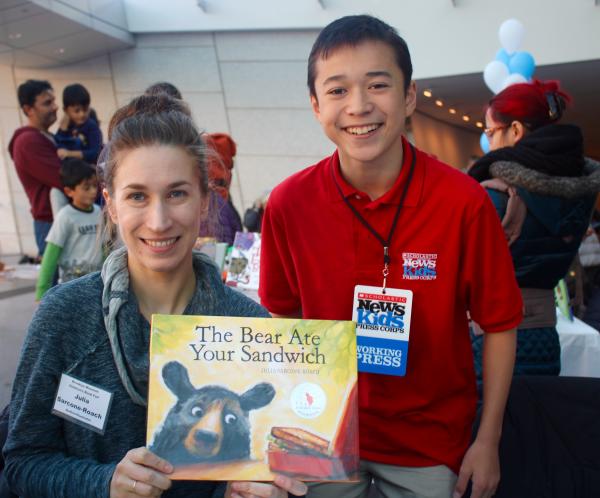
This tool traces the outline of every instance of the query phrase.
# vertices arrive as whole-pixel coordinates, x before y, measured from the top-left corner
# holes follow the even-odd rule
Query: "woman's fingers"
[[[231,498],[287,498],[287,493],[297,496],[301,496],[307,493],[307,487],[303,482],[281,475],[276,475],[273,483],[253,482],[234,482],[230,483],[231,493]]]
[[[127,455],[132,462],[148,467],[152,468],[164,473],[168,473],[172,472],[173,468],[171,464],[153,453],[145,447],[140,447],[129,451]]]
[[[154,454],[144,447],[129,450],[125,456],[117,465],[111,481],[110,492],[110,498],[126,498],[134,496],[139,496],[158,497],[171,486],[171,481],[166,474],[172,472],[173,468],[171,464]]]
[[[306,494],[308,490],[307,485],[303,482],[286,476],[280,475],[276,475],[274,481],[275,485],[283,489],[291,494],[295,496],[301,496]]]

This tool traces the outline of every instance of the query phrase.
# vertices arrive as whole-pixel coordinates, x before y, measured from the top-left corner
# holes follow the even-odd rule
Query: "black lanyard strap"
[[[406,183],[405,183],[393,221],[387,240],[384,239],[348,200],[343,194],[341,188],[336,179],[332,167],[333,180],[342,199],[358,219],[374,236],[382,245],[384,250],[384,269],[391,263],[391,259],[389,255],[389,250],[399,217],[414,172],[416,160],[416,155],[413,145],[409,143],[412,156],[411,163]]]

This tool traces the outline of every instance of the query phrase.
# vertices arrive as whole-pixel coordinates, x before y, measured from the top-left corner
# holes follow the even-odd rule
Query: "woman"
[[[7,478],[14,492],[26,498],[163,496],[168,497],[208,497],[222,495],[225,487],[213,482],[170,481],[171,465],[144,448],[148,375],[149,323],[152,313],[248,316],[268,316],[263,308],[223,285],[216,267],[192,252],[208,191],[204,147],[185,104],[165,96],[141,96],[117,112],[111,121],[104,165],[104,196],[110,221],[115,224],[124,246],[109,255],[101,271],[57,287],[47,294],[31,322],[15,380],[11,406],[10,432],[5,449]],[[68,374],[84,386],[112,395],[103,435],[52,413],[62,374]],[[230,485],[227,497],[282,496],[305,493],[305,485],[279,475],[274,484],[243,482]]]
[[[580,129],[574,125],[558,124],[569,98],[554,81],[535,82],[511,85],[490,100],[486,113],[486,133],[490,144],[490,152],[477,161],[468,173],[486,187],[502,221],[513,258],[517,279],[521,289],[524,302],[524,319],[518,330],[518,338],[515,374],[544,375],[558,375],[560,371],[560,346],[557,332],[553,289],[566,274],[588,226],[596,194],[600,189],[600,169],[598,164],[583,157],[583,141]],[[473,342],[477,373],[481,377],[482,336],[473,336]]]

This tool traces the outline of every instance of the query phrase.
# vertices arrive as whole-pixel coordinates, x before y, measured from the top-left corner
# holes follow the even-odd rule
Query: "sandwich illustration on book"
[[[357,471],[359,462],[359,455],[347,435],[357,430],[356,418],[351,407],[357,403],[356,395],[357,389],[355,384],[348,398],[346,408],[342,413],[337,436],[333,443],[328,440],[300,427],[272,427],[269,439],[268,456],[270,471],[304,477],[308,480],[334,479],[346,475],[352,475]]]
[[[193,316],[153,315],[151,328],[147,439],[147,446],[154,453],[173,464],[175,470],[169,477],[176,480],[271,480],[280,473],[308,481],[346,481],[355,479],[358,468],[357,370],[355,324],[349,321]]]

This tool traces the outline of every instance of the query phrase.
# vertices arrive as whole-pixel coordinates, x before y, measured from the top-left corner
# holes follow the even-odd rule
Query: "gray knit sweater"
[[[99,273],[94,273],[74,281],[58,286],[47,293],[30,323],[13,387],[8,441],[5,447],[6,475],[12,489],[22,498],[109,498],[109,486],[116,465],[130,449],[145,445],[146,408],[133,403],[121,382],[117,372],[104,324],[102,305],[103,282]],[[63,372],[100,387],[114,394],[108,417],[105,434],[101,435],[51,414],[51,410],[60,378]],[[183,314],[264,317],[269,316],[263,308],[241,294],[223,285],[216,268],[205,260],[195,259],[194,263],[197,279],[197,289]],[[135,297],[130,291],[117,316],[119,341],[136,390],[145,397],[147,393],[148,373],[149,324],[139,312]],[[177,481],[162,497],[211,497],[222,492],[223,487],[213,482],[185,482]]]

